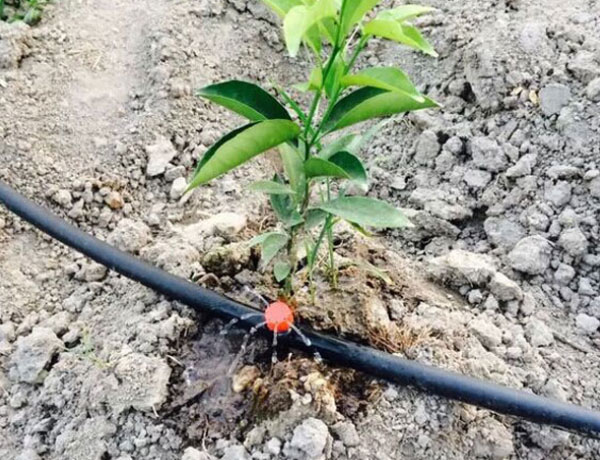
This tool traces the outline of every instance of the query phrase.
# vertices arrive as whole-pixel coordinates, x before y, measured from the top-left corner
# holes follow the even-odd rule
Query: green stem
[[[337,288],[337,271],[335,266],[334,255],[333,238],[333,234],[332,225],[327,225],[327,234],[328,244],[329,260],[331,279],[332,286],[334,289]],[[331,193],[330,180],[328,177],[326,182],[327,192],[327,200],[330,201],[331,199]],[[328,220],[331,221],[331,215],[328,215]]]

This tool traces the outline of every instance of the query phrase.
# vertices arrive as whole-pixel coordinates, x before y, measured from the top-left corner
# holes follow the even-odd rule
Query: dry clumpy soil
[[[361,313],[308,310],[301,314],[321,327],[402,352],[410,358],[600,410],[600,36],[600,6],[596,0],[430,0],[438,11],[419,21],[441,55],[436,61],[374,39],[361,65],[401,65],[444,109],[412,114],[390,122],[364,154],[374,181],[368,195],[389,199],[406,211],[417,226],[409,231],[386,233],[373,244],[343,228],[338,236],[341,258],[352,259],[359,247],[370,263],[389,270],[392,286],[350,264],[343,270],[339,293],[321,292],[323,304],[353,302]],[[494,414],[315,363],[295,353],[272,367],[267,343],[256,339],[237,363],[243,331],[220,336],[221,322],[201,316],[95,264],[42,235],[0,209],[0,459],[332,459],[599,458],[600,441]],[[192,96],[193,89],[225,77],[288,84],[302,80],[307,69],[286,56],[276,23],[260,2],[249,0],[116,1],[112,2],[55,2],[37,27],[0,23],[0,179],[82,228],[170,271],[219,290],[243,296],[243,284],[273,296],[267,277],[256,272],[256,256],[240,244],[270,219],[265,203],[243,192],[246,184],[265,175],[270,163],[260,159],[181,200],[182,184],[205,147],[240,121]],[[354,278],[364,289],[352,290]]]

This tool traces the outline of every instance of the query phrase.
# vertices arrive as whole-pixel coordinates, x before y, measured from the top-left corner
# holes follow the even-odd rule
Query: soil
[[[600,410],[600,244],[600,6],[595,0],[471,0],[431,1],[438,11],[418,21],[441,55],[435,60],[374,39],[359,65],[401,65],[443,108],[398,117],[386,125],[363,155],[373,180],[368,195],[387,199],[406,210],[416,228],[380,233],[371,240],[342,227],[336,234],[342,266],[339,291],[330,291],[321,280],[315,309],[307,292],[300,293],[297,315],[311,325],[423,362]],[[222,335],[223,322],[196,313],[95,264],[36,231],[1,208],[0,223],[0,459],[321,459],[599,458],[600,444],[596,439],[533,424],[378,381],[289,350],[280,350],[278,362],[272,365],[270,343],[254,337],[243,351],[244,330]],[[0,23],[0,179],[83,229],[176,274],[259,306],[245,286],[270,299],[277,295],[269,276],[257,270],[257,256],[241,243],[272,223],[266,201],[246,193],[244,187],[273,167],[262,157],[182,199],[177,185],[192,172],[195,160],[218,136],[242,121],[192,95],[195,88],[228,78],[289,85],[305,78],[304,60],[287,58],[276,20],[260,2],[241,0],[116,1],[115,2],[57,2],[47,8],[39,26]]]

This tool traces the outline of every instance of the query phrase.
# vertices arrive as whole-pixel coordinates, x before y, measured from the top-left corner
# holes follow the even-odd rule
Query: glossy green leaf
[[[438,106],[436,102],[424,96],[424,102],[419,102],[404,93],[387,91],[377,88],[366,87],[356,90],[338,101],[332,110],[329,117],[324,124],[324,132],[331,132],[362,121],[369,119]]]
[[[235,112],[247,118],[252,121],[259,121],[267,119],[290,119],[288,112],[275,98],[266,91],[254,84],[247,82],[234,80],[224,82],[204,87],[197,92],[197,95],[206,98]]]
[[[367,226],[384,228],[401,227],[406,227],[411,225],[407,218],[396,208],[385,202],[373,198],[357,196],[348,196],[339,198],[320,204],[318,208],[341,218],[358,224],[362,226]]]
[[[299,201],[303,199],[305,192],[306,179],[305,177],[303,165],[303,159],[299,151],[288,143],[287,143],[280,146],[279,150],[283,165],[284,171],[290,183],[290,187],[296,194],[295,198]]]
[[[277,261],[274,265],[274,275],[277,282],[281,282],[287,278],[291,272],[292,267],[289,262],[283,261]]]
[[[296,56],[303,38],[308,31],[320,21],[326,18],[335,16],[337,11],[334,0],[317,0],[311,6],[302,5],[291,8],[284,18],[283,30],[285,39],[289,54],[293,57]]]
[[[296,193],[288,186],[278,182],[266,180],[261,180],[252,183],[246,188],[250,191],[259,192],[270,194],[292,194]]]
[[[285,247],[289,239],[288,234],[276,233],[271,233],[261,244],[261,265],[264,269],[273,259],[281,249]]]
[[[307,160],[304,165],[306,176],[310,178],[319,177],[333,177],[347,179],[351,180],[357,183],[362,187],[366,186],[367,179],[367,175],[361,161],[354,155],[346,151],[343,151],[334,153],[328,160],[317,157],[312,157]]]
[[[408,95],[419,102],[423,102],[424,98],[414,86],[407,75],[399,69],[392,67],[376,67],[372,68],[368,68],[354,75],[346,75],[341,82],[343,86],[366,86],[378,88],[390,91],[399,91]]]
[[[342,35],[346,36],[354,25],[360,22],[366,13],[367,13],[378,4],[380,0],[351,0],[347,1],[341,19]]]
[[[334,44],[336,36],[336,24],[334,19],[328,16],[319,22],[319,28],[321,32],[321,36],[323,37],[332,45]]]
[[[287,120],[266,120],[261,122],[251,123],[233,131],[223,137],[207,150],[197,167],[193,177],[187,188],[189,190],[223,174],[246,162],[255,156],[271,148],[296,138],[301,130],[294,122]]]
[[[282,19],[283,19],[290,9],[296,6],[302,5],[302,0],[261,0]]]
[[[310,47],[317,56],[320,55],[322,47],[321,32],[319,27],[319,23],[318,21],[309,28],[304,35],[304,39],[306,44]]]
[[[411,4],[407,4],[391,9],[382,11],[377,15],[377,19],[392,20],[402,22],[432,11],[434,9],[431,7]]]
[[[395,20],[375,19],[364,25],[363,33],[389,39],[406,45],[423,52],[434,57],[438,56],[431,45],[425,40],[415,27],[407,24],[403,24]]]

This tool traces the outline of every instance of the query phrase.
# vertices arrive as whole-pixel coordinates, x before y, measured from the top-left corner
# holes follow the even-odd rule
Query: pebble
[[[576,324],[579,329],[588,334],[592,334],[596,332],[600,326],[600,320],[592,316],[582,313],[577,315],[576,320]]]
[[[63,343],[51,329],[42,327],[35,327],[28,336],[19,338],[16,343],[16,348],[11,357],[11,362],[13,366],[10,372],[11,377],[20,382],[31,383],[40,383],[44,376],[44,370],[55,354],[64,348]]]
[[[225,448],[221,457],[221,460],[250,460],[251,458],[244,446],[240,445],[234,445]]]
[[[562,84],[552,83],[544,87],[539,93],[540,101],[540,107],[544,115],[548,116],[559,113],[562,108],[567,105],[571,97],[571,93],[570,88]]]
[[[544,196],[545,200],[550,202],[557,208],[561,208],[565,205],[571,200],[572,188],[569,182],[561,181],[556,184],[546,189]]]
[[[561,263],[556,270],[554,274],[554,279],[557,284],[564,286],[568,285],[572,281],[575,276],[576,272],[575,272],[574,268],[567,264]]]
[[[500,217],[488,217],[484,222],[484,229],[492,244],[503,249],[508,250],[512,249],[518,242],[526,236],[526,232],[520,224],[509,219]]]
[[[587,98],[594,102],[600,102],[600,77],[594,79],[590,81],[586,88],[586,94]]]
[[[267,452],[275,456],[277,456],[280,454],[281,450],[282,443],[281,442],[278,438],[274,437],[269,440],[266,444],[266,448]]]
[[[146,173],[147,177],[154,177],[165,172],[167,165],[176,157],[177,152],[171,142],[167,138],[160,136],[154,144],[145,147],[148,158]]]
[[[63,189],[59,189],[52,197],[53,201],[62,207],[66,209],[70,209],[72,204],[72,196],[69,190]]]
[[[502,332],[498,327],[493,324],[489,318],[478,318],[471,322],[469,327],[472,333],[477,337],[484,347],[490,350],[498,346],[502,343]]]
[[[464,182],[470,187],[474,189],[481,189],[485,187],[491,180],[492,176],[490,172],[484,171],[477,169],[470,169],[465,172],[463,178]]]
[[[117,210],[123,208],[124,204],[125,204],[123,199],[120,193],[116,191],[112,190],[114,191],[110,191],[105,197],[104,200],[107,205],[112,209]]]
[[[437,134],[431,130],[425,130],[418,138],[416,142],[415,153],[414,159],[418,164],[425,165],[436,158],[439,152],[441,147],[438,141]]]
[[[551,345],[554,341],[554,337],[552,332],[545,323],[536,318],[531,318],[529,322],[525,328],[525,334],[530,343],[534,347],[542,347]]]
[[[588,240],[578,226],[572,228],[568,228],[562,231],[559,238],[558,243],[568,254],[574,257],[582,256],[587,251],[588,245]]]
[[[492,294],[498,299],[502,301],[520,300],[523,298],[523,294],[519,285],[500,272],[495,273],[490,282],[489,287]]]
[[[352,422],[348,421],[339,422],[332,427],[332,430],[347,447],[354,447],[360,445],[360,439],[355,426]]]
[[[540,236],[530,236],[520,240],[508,255],[508,262],[512,268],[524,273],[535,275],[544,273],[549,266],[552,249],[551,244],[544,238]]]
[[[526,176],[532,173],[533,169],[537,162],[537,154],[526,154],[518,160],[516,164],[507,169],[506,176],[510,178],[517,178]]]
[[[478,254],[463,250],[457,249],[451,251],[447,254],[430,260],[428,266],[428,270],[434,277],[457,287],[465,285],[476,286],[487,285],[487,284],[496,271],[492,258],[482,254]]]
[[[141,221],[135,221],[128,218],[124,218],[119,221],[116,227],[109,235],[107,239],[108,243],[124,251],[136,253],[150,242],[152,238],[150,229],[146,224]]]
[[[508,160],[499,144],[495,140],[485,137],[479,136],[471,139],[468,145],[469,151],[473,159],[473,163],[480,168],[492,172],[498,172],[504,170],[508,165]]]
[[[179,177],[173,181],[169,194],[169,195],[172,200],[176,200],[180,198],[183,194],[187,186],[187,180],[183,177]]]
[[[329,436],[329,432],[327,426],[323,421],[312,417],[307,419],[294,429],[291,441],[285,447],[284,452],[289,458],[302,459],[319,459],[325,450]]]

